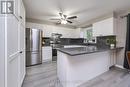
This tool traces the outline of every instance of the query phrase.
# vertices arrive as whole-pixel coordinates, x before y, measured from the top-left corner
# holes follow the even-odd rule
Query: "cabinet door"
[[[110,67],[115,65],[116,63],[116,50],[111,50],[110,53]]]
[[[42,60],[43,62],[52,60],[52,47],[50,46],[45,46],[47,47],[42,47]]]
[[[96,36],[103,36],[101,28],[102,28],[100,24],[98,23],[94,23],[93,26],[93,35]]]
[[[19,87],[19,66],[18,68],[19,64],[18,62],[19,58],[19,51],[18,46],[19,48],[18,43],[18,27],[19,29],[18,25],[19,25],[18,21],[15,16],[8,16],[7,19],[7,27],[5,33],[6,36],[5,41],[7,43],[6,47],[7,53],[6,51],[7,56],[7,60],[6,62],[7,66],[5,70],[6,70],[7,74],[7,87]]]
[[[20,84],[21,86],[25,75],[25,67],[26,69],[25,64],[25,30],[24,26],[20,23],[19,36],[19,46],[20,50],[19,48],[20,52],[20,57],[19,61],[20,67],[19,66],[20,72]]]
[[[96,36],[100,36],[113,35],[114,33],[114,18],[112,18],[114,17],[110,18],[97,22],[93,24],[93,35]]]

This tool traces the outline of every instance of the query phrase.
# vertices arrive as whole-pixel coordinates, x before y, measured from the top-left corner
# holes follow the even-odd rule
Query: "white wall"
[[[79,36],[79,30],[78,29],[74,29],[61,27],[50,25],[45,24],[41,24],[28,22],[26,24],[26,28],[36,28],[44,30],[43,31],[43,36],[46,37],[50,37],[51,35],[51,33],[59,33],[63,35],[62,37],[67,38],[78,38]]]
[[[4,43],[5,45],[4,40],[4,32],[5,28],[3,27],[5,27],[4,23],[5,23],[4,19],[5,18],[0,16],[0,87],[5,87],[4,84],[4,79],[5,81],[4,76],[4,72],[5,74],[4,70],[4,66],[5,62],[4,64],[5,60],[3,59],[5,59],[4,52],[4,46],[5,48]]]
[[[119,16],[123,16],[128,14],[127,11],[126,13],[120,14],[117,15],[116,24],[116,30],[117,42],[117,46],[120,46],[125,47],[126,40],[126,36],[127,26],[127,18],[122,18]],[[117,57],[117,64],[123,66],[124,60],[124,54],[125,48],[124,49],[118,52]]]

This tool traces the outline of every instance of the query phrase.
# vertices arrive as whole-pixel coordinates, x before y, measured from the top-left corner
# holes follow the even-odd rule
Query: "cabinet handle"
[[[19,53],[23,53],[21,50]]]
[[[18,16],[20,17],[21,20],[22,18],[22,16]]]

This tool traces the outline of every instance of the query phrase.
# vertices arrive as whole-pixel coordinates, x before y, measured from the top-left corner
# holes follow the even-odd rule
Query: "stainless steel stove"
[[[60,43],[61,41],[60,42],[60,38],[62,35],[63,34],[53,33],[52,32],[50,44],[52,47],[52,53],[53,57],[52,55],[52,61],[57,61],[57,49],[63,47]]]

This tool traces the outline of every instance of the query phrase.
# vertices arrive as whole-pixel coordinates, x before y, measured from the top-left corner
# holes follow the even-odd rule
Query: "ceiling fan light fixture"
[[[67,24],[67,21],[65,20],[61,20],[61,24]]]
[[[71,16],[69,17],[61,12],[59,14],[60,17],[58,19],[54,18],[56,19],[50,19],[53,20],[58,20],[57,23],[58,24],[68,24],[66,23],[71,24],[74,23],[70,20],[73,19],[77,18],[77,16]]]

